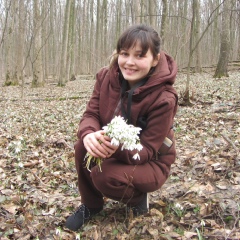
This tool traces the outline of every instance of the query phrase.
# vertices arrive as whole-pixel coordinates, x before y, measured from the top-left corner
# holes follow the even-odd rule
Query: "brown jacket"
[[[166,155],[157,154],[166,136],[174,141],[173,131],[170,129],[173,125],[173,121],[177,108],[177,94],[172,85],[174,84],[177,71],[177,67],[172,58],[163,52],[160,55],[160,60],[153,73],[148,80],[146,84],[136,89],[132,97],[131,117],[131,121],[135,126],[139,118],[143,116],[147,118],[147,126],[141,133],[140,138],[143,149],[139,152],[140,160],[134,160],[133,155],[137,152],[118,149],[112,157],[131,165],[148,163],[152,163],[154,167],[158,165],[167,176],[169,172],[170,166],[175,160],[176,152],[174,143]],[[97,131],[110,122],[115,115],[121,115],[119,108],[119,104],[121,96],[121,84],[119,78],[119,70],[117,65],[110,68],[106,67],[100,70],[96,77],[96,81],[93,93],[81,120],[79,125],[78,138],[82,139],[86,134]],[[127,104],[127,92],[124,98],[125,109]]]

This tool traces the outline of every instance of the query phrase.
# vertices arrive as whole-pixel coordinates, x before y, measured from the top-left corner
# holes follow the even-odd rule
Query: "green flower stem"
[[[101,173],[102,171],[101,167],[102,161],[103,160],[99,157],[96,157],[98,158],[91,156],[93,155],[88,154],[86,164],[86,168],[89,169],[87,170],[91,172],[90,167],[91,161],[96,163],[96,166],[97,164]]]

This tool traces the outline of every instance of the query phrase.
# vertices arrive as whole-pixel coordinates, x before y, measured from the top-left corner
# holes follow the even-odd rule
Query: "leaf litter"
[[[64,228],[65,219],[80,205],[81,201],[77,188],[77,178],[74,162],[74,145],[78,124],[92,91],[94,80],[79,80],[68,82],[64,89],[48,83],[44,88],[33,89],[28,86],[20,87],[1,87],[0,98],[0,157],[1,161],[0,170],[0,239],[7,239],[147,239],[240,239],[240,157],[239,153],[240,145],[240,73],[232,71],[229,78],[214,79],[208,74],[193,74],[191,78],[191,107],[181,106],[181,93],[185,90],[186,75],[182,73],[178,75],[176,87],[180,95],[180,104],[174,126],[177,144],[177,158],[175,163],[172,167],[170,176],[165,185],[159,190],[150,194],[150,211],[147,215],[136,218],[126,214],[126,210],[122,204],[105,198],[105,207],[99,216],[95,217],[76,234]]]

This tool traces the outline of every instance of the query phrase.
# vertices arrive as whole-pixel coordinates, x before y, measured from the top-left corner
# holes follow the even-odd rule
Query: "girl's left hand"
[[[113,153],[114,154],[115,153],[119,146],[113,145],[111,144],[111,140],[108,136],[104,136],[104,140],[106,141],[102,142],[103,147],[107,150],[108,153],[107,158],[111,157]]]

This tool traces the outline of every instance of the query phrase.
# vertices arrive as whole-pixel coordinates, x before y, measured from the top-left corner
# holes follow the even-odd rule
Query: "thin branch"
[[[225,0],[217,6],[210,15],[208,19],[208,24],[204,31],[203,30],[202,34],[199,39],[196,43],[193,49],[190,50],[191,54],[191,57],[198,46],[205,34],[211,25],[217,17],[221,14],[222,14],[223,11],[222,11],[217,15],[210,21],[211,18],[214,12],[223,4]]]
[[[6,8],[7,12],[6,10],[6,15],[4,27],[2,35],[2,38],[0,44],[0,48],[4,40],[4,37],[7,25],[8,20],[8,16],[11,6],[11,1],[9,1],[9,5],[7,9]]]
[[[173,15],[169,15],[166,17],[173,18],[181,18],[186,20],[190,22],[191,22],[191,20],[183,16]],[[138,15],[134,17],[145,17],[158,16],[162,16],[162,14],[146,14],[142,15]],[[129,17],[128,15],[124,14],[123,14],[120,16]]]

